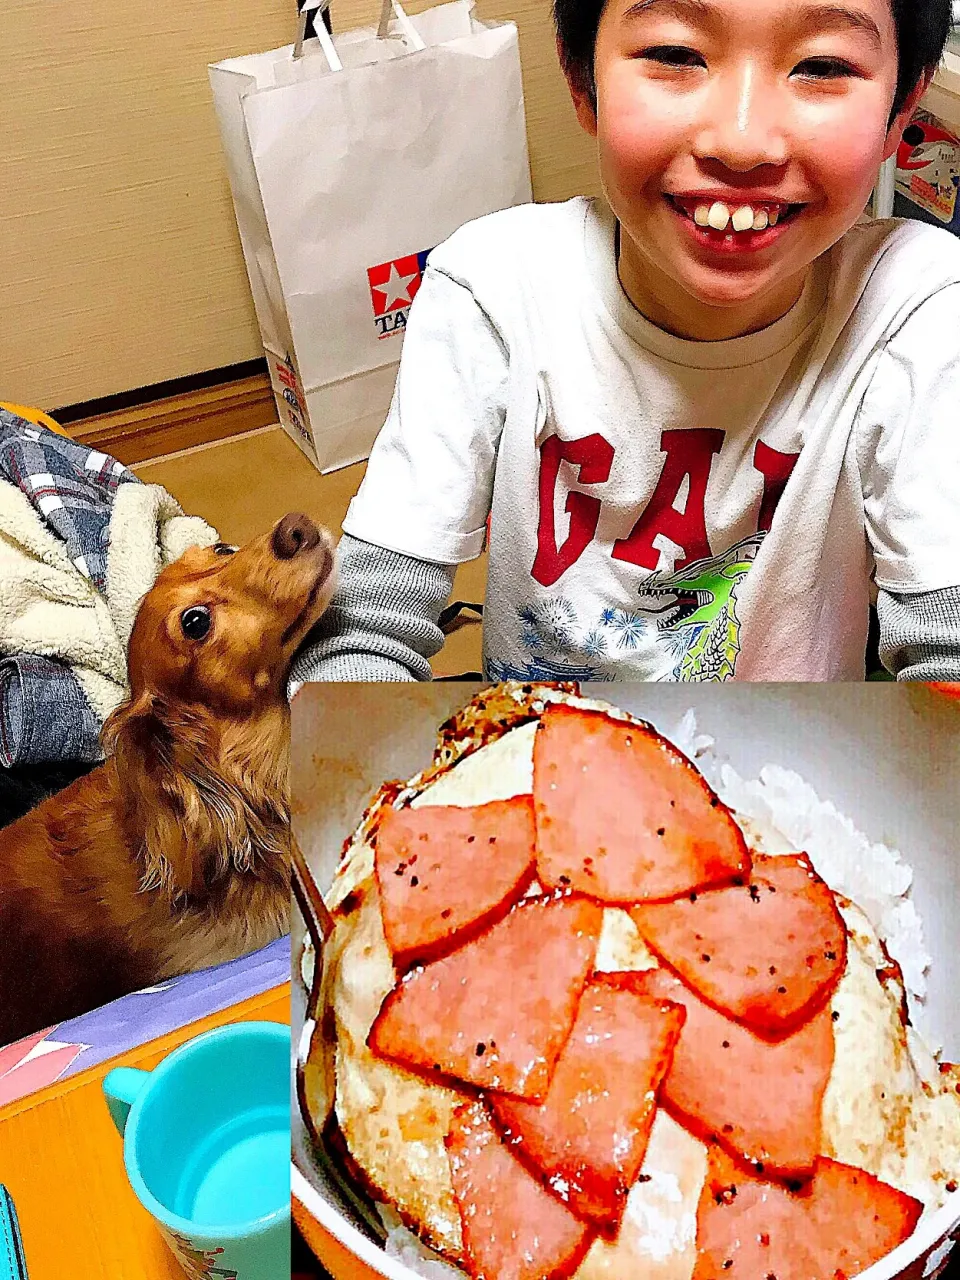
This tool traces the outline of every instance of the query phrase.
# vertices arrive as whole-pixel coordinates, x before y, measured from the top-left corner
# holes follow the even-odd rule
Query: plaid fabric
[[[139,483],[136,476],[120,463],[102,452],[86,448],[42,426],[35,426],[12,412],[0,409],[0,476],[20,489],[52,531],[65,542],[72,562],[101,592],[105,592],[108,540],[113,498],[121,483]]]
[[[130,470],[104,453],[81,446],[45,427],[31,423],[8,410],[0,409],[0,482],[10,482],[22,492],[51,531],[65,543],[73,565],[103,593],[106,589],[107,556],[113,500],[120,483],[140,483]],[[77,678],[66,664],[33,654],[13,654],[0,662],[0,764],[6,767],[58,761],[92,761],[100,758],[99,737],[100,724]]]

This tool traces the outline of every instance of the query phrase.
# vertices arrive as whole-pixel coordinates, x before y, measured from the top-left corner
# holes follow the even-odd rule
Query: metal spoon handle
[[[291,837],[292,869],[292,886],[298,905],[306,923],[318,958],[322,952],[324,943],[333,931],[334,922],[306,862],[304,855],[296,839]]]

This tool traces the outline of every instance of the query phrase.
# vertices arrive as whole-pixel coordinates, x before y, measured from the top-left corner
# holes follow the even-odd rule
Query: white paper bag
[[[289,434],[322,471],[329,471],[366,457],[390,405],[406,320],[429,251],[466,221],[531,199],[518,43],[515,24],[479,22],[468,0],[455,0],[408,19],[396,1],[386,0],[379,30],[371,27],[329,37],[317,22],[320,39],[307,41],[296,59],[293,46],[218,63],[209,69],[246,264],[281,420]]]

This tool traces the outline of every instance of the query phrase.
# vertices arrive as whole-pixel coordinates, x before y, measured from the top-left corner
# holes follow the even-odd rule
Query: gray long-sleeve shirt
[[[444,637],[438,619],[450,596],[457,566],[428,563],[344,535],[339,546],[339,585],[331,605],[295,661],[291,677],[294,688],[308,681],[410,681],[431,679],[430,659],[442,648]],[[885,667],[900,680],[960,681],[960,587],[907,595],[879,592],[880,654]]]

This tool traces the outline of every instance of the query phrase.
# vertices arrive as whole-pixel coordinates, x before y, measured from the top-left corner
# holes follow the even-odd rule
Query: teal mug
[[[4,1186],[0,1185],[0,1280],[27,1280],[27,1270],[17,1216],[12,1199]]]
[[[123,1139],[125,1170],[137,1198],[153,1217],[190,1280],[289,1280],[291,1272],[290,1191],[290,1029],[282,1023],[244,1022],[214,1030],[185,1043],[150,1072],[121,1067],[110,1072],[102,1083],[109,1111]]]

